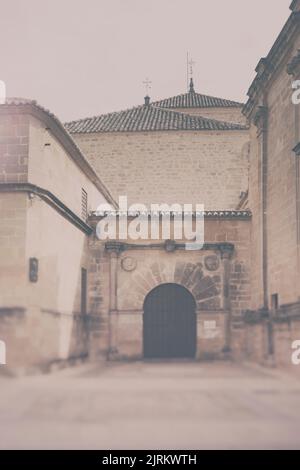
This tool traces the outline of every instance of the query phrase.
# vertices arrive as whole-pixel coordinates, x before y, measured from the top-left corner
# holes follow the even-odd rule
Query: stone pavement
[[[137,362],[132,363],[90,364],[60,371],[49,375],[26,377],[15,379],[0,377],[0,449],[160,449],[300,449],[300,381],[276,371],[227,362],[205,363],[181,362]]]

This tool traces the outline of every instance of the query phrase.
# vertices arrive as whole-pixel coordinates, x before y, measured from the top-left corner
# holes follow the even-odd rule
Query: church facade
[[[49,368],[53,364],[90,357],[114,360],[132,360],[162,358],[227,359],[249,359],[264,364],[291,366],[292,342],[300,339],[300,209],[299,184],[300,107],[292,99],[295,84],[300,78],[300,1],[292,1],[290,16],[267,57],[260,61],[245,104],[197,93],[192,79],[187,93],[154,102],[147,96],[142,105],[123,111],[61,124],[57,118],[33,101],[12,99],[0,106],[1,156],[0,165],[1,218],[0,239],[0,337],[7,346],[7,369]],[[159,236],[154,238],[150,232],[145,239],[122,238],[118,232],[107,240],[100,239],[98,228],[106,216],[96,209],[105,204],[116,211],[115,221],[120,223],[119,198],[126,196],[129,205],[158,205],[157,220]],[[170,234],[162,233],[165,205],[176,205],[191,205],[191,217],[195,225],[197,203],[204,206],[204,240],[201,249],[187,250],[185,236],[174,238],[175,213],[170,211]],[[137,220],[137,215],[128,214],[128,224]]]

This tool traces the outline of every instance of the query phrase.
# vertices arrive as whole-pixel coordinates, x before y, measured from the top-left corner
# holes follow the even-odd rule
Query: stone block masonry
[[[115,199],[120,195],[127,195],[130,203],[142,203],[150,205],[152,203],[192,203],[205,204],[205,209],[220,210],[235,209],[238,205],[241,192],[246,192],[248,185],[248,131],[200,132],[186,132],[163,131],[165,132],[131,133],[122,133],[74,134],[74,138],[97,172],[112,193]]]
[[[0,183],[23,182],[27,182],[28,164],[29,132],[29,117],[24,115],[0,115]]]

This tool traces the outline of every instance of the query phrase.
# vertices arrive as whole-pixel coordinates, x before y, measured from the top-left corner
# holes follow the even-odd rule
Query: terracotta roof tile
[[[223,108],[241,107],[244,105],[241,103],[224,99],[201,94],[197,93],[194,91],[189,91],[188,93],[182,94],[172,97],[158,101],[154,102],[153,105],[164,108],[174,109],[179,108],[210,108],[214,107]]]
[[[154,131],[192,130],[196,131],[207,130],[244,130],[248,128],[243,125],[224,122],[198,116],[194,116],[161,108],[154,105],[142,105],[144,106],[135,107],[127,110],[69,122],[65,124],[66,129],[71,133],[119,132]]]

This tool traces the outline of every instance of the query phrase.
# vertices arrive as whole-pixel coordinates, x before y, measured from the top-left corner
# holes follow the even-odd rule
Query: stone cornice
[[[0,105],[0,115],[7,114],[29,114],[44,124],[45,128],[49,130],[62,146],[71,158],[96,187],[109,203],[116,207],[117,205],[113,198],[94,170],[85,158],[77,145],[57,117],[36,103],[36,101],[26,100],[15,100],[11,99],[5,104]]]
[[[105,243],[105,248],[107,252],[116,253],[120,253],[125,251],[134,250],[164,250],[168,252],[173,251],[186,249],[186,243],[178,243],[172,240],[168,240],[163,242],[157,243],[131,243],[116,241],[109,241]],[[223,257],[230,257],[234,251],[234,244],[223,242],[225,243],[205,243],[200,251],[219,251]],[[171,241],[174,248],[171,250],[167,249]]]
[[[249,210],[237,210],[223,211],[217,210],[215,211],[204,211],[203,215],[205,219],[216,219],[218,220],[223,219],[227,220],[236,219],[248,220],[252,218],[252,212]],[[138,212],[132,213],[125,213],[119,212],[113,213],[109,211],[101,212],[101,215],[95,211],[90,214],[90,220],[97,219],[95,220],[114,214],[118,217],[127,216],[129,220],[134,218],[140,216],[150,217],[151,214],[147,212],[145,213]],[[159,212],[152,215],[159,215],[160,218],[168,214],[163,212]],[[179,215],[171,211],[170,218],[172,219]],[[191,215],[196,218],[196,213],[192,211]]]
[[[293,11],[287,21],[266,58],[261,59],[256,68],[257,74],[249,89],[248,94],[249,98],[243,109],[243,114],[249,119],[252,117],[253,111],[258,104],[260,96],[264,91],[278,68],[282,59],[291,46],[293,35],[299,31],[300,19],[300,11],[295,9],[298,4],[294,4]]]
[[[70,222],[75,226],[82,231],[87,235],[90,235],[92,232],[92,228],[81,219],[63,203],[53,194],[49,191],[37,186],[30,183],[0,183],[0,193],[18,192],[25,193],[33,194],[38,196]]]

